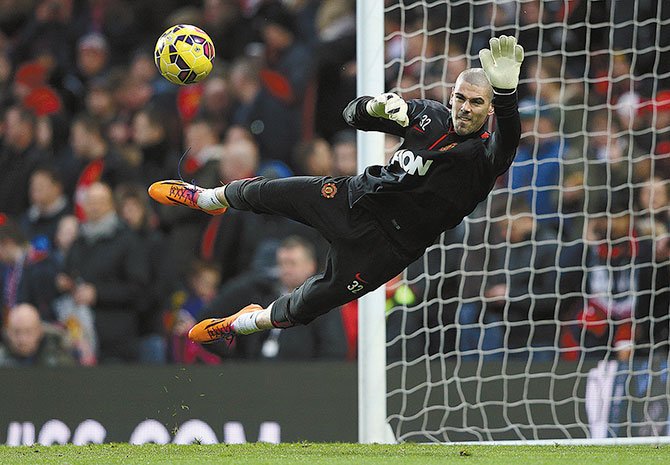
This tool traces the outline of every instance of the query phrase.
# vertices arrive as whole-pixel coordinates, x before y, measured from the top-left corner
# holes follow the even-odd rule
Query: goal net
[[[457,75],[466,68],[479,65],[477,54],[492,36],[515,35],[526,52],[519,89],[522,138],[514,165],[500,180],[489,197],[461,225],[447,232],[387,290],[387,421],[397,441],[476,441],[590,439],[645,437],[658,442],[669,435],[668,333],[670,313],[668,272],[670,148],[670,4],[654,0],[608,1],[506,1],[502,0],[434,1],[388,0],[384,2],[385,88],[409,98],[430,98],[447,103]],[[387,140],[387,150],[392,150],[400,141]]]

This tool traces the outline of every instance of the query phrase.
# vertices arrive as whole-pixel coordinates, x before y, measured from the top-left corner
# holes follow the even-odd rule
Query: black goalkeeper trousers
[[[300,324],[307,324],[316,318],[379,287],[403,271],[406,266],[416,258],[402,254],[382,232],[375,220],[364,209],[356,207],[350,208],[348,200],[348,177],[291,177],[280,179],[257,178],[235,181],[226,186],[225,195],[230,206],[236,209],[283,216],[315,228],[326,238],[330,244],[324,271],[310,278],[292,292],[277,299],[272,305],[271,316],[273,324],[277,327],[288,327]]]

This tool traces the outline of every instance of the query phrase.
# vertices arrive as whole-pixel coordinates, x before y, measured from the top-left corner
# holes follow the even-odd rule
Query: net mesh
[[[668,435],[668,322],[670,310],[668,273],[670,148],[670,3],[651,0],[619,1],[385,1],[385,73],[387,89],[408,98],[430,98],[447,103],[458,73],[478,64],[477,53],[493,35],[515,35],[526,51],[519,89],[522,139],[514,165],[499,181],[491,195],[460,226],[447,232],[387,290],[387,328],[388,420],[398,440],[430,441],[593,438]],[[390,137],[386,147],[390,154],[401,142]]]

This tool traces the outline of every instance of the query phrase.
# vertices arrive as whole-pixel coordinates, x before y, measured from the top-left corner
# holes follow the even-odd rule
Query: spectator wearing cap
[[[3,314],[8,309],[25,302],[32,304],[39,312],[42,319],[48,321],[54,321],[52,302],[58,294],[55,285],[55,278],[59,270],[59,264],[41,241],[30,243],[15,221],[4,215],[0,215],[0,261],[5,267],[0,277],[0,284],[2,291],[2,304]]]
[[[45,153],[36,146],[36,117],[32,112],[18,105],[14,105],[5,111],[4,118],[4,124],[5,128],[4,137],[0,146],[0,211],[13,215],[18,215],[25,211],[29,206],[28,186],[30,176],[35,169],[46,157]]]
[[[85,96],[91,81],[97,77],[102,77],[107,70],[109,63],[109,49],[108,42],[104,35],[94,32],[82,36],[77,43],[74,72],[69,73],[65,78],[63,83],[65,88],[74,98],[72,111],[76,112],[81,111],[84,107]]]

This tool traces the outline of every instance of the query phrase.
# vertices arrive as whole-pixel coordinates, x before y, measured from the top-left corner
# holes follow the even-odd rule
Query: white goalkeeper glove
[[[366,107],[366,111],[372,116],[391,120],[396,122],[403,127],[407,127],[409,124],[409,118],[407,114],[408,109],[408,105],[401,97],[394,93],[384,93],[367,102]]]
[[[492,86],[498,89],[516,89],[519,79],[520,67],[524,57],[524,51],[521,45],[518,45],[515,37],[502,35],[498,38],[491,38],[489,42],[490,49],[483,49],[479,51],[479,57],[483,68]]]

